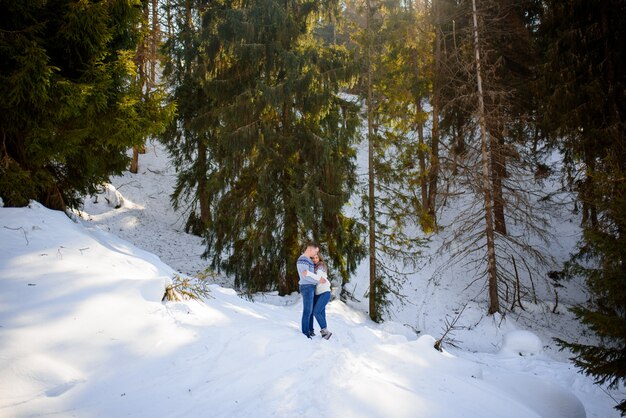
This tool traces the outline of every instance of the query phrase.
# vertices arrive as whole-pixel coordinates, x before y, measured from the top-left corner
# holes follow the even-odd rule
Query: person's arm
[[[297,260],[297,268],[299,276],[302,282],[310,284],[318,284],[320,279],[311,276],[315,274],[310,271],[310,265],[305,261]],[[303,274],[306,270],[307,274]]]
[[[327,279],[327,273],[323,269],[319,269],[317,274],[309,271],[307,273],[307,277],[312,277],[317,280],[320,281],[323,277],[323,279]]]

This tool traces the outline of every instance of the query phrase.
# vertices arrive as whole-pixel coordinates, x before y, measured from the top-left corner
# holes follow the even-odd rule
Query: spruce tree
[[[523,274],[516,269],[516,264],[536,265],[537,274],[552,260],[536,246],[531,245],[531,238],[549,239],[546,228],[547,209],[542,202],[541,186],[533,183],[535,132],[537,122],[531,86],[537,70],[538,62],[532,36],[535,5],[533,1],[516,2],[510,1],[473,0],[464,2],[442,1],[439,21],[447,52],[443,55],[440,70],[442,118],[440,127],[451,152],[451,180],[445,188],[464,196],[461,201],[465,206],[450,226],[443,249],[457,248],[452,254],[452,261],[487,267],[480,270],[475,268],[476,280],[488,277],[489,314],[519,306],[523,308],[520,298],[520,289],[532,293],[532,271]]]
[[[313,23],[325,15],[323,6],[313,2],[265,0],[251,3],[230,2],[199,4],[194,10],[195,33],[191,45],[199,52],[177,62],[194,62],[188,85],[183,76],[173,83],[186,93],[177,97],[179,115],[189,115],[172,128],[172,133],[180,139],[170,144],[172,152],[181,154],[194,167],[181,172],[179,182],[194,198],[208,203],[209,215],[202,227],[212,267],[233,276],[237,286],[252,292],[277,288],[284,294],[298,290],[298,280],[295,263],[306,238],[320,242],[333,270],[345,281],[363,256],[360,224],[342,213],[355,185],[353,144],[357,137],[358,116],[356,106],[338,95],[340,88],[348,84],[352,77],[349,54],[341,47],[325,45],[313,36]],[[201,138],[206,148],[206,165],[201,168],[195,148],[186,144]],[[202,178],[206,180],[205,197],[195,185]]]
[[[214,104],[203,91],[203,79],[209,70],[206,63],[208,58],[206,50],[201,50],[200,42],[202,21],[214,16],[213,9],[208,9],[202,1],[186,0],[175,3],[167,3],[165,7],[172,33],[165,43],[163,50],[165,58],[163,75],[171,91],[169,99],[177,108],[176,115],[163,134],[161,139],[168,151],[177,170],[177,182],[171,198],[174,208],[179,209],[182,205],[185,211],[189,213],[185,230],[201,236],[209,222],[209,197],[206,193],[208,145],[215,127],[199,126],[198,121],[199,115],[209,115]]]
[[[156,94],[160,96],[163,96],[162,84],[157,82],[157,69],[161,62],[161,58],[158,52],[162,41],[159,14],[160,0],[147,0],[142,3],[143,11],[140,26],[140,38],[136,53],[135,60],[137,67],[137,81],[139,84],[145,100],[150,100],[150,95]],[[137,173],[139,168],[139,154],[144,154],[146,149],[144,144],[133,146],[133,153],[129,170],[132,173]]]
[[[214,225],[219,228],[209,229],[207,240],[216,242],[214,255],[230,249],[230,257],[221,265],[238,279],[247,279],[248,289],[267,289],[277,279],[281,294],[289,293],[297,289],[297,274],[294,261],[301,251],[301,243],[309,236],[322,244],[322,248],[345,283],[362,256],[360,224],[341,213],[355,185],[354,150],[352,146],[357,136],[358,117],[355,105],[338,96],[339,89],[351,80],[350,56],[340,47],[324,46],[312,36],[312,21],[323,12],[316,3],[296,1],[280,2],[267,0],[259,2],[244,10],[242,22],[252,27],[251,38],[238,40],[233,46],[241,65],[255,67],[253,84],[243,92],[242,110],[252,116],[244,124],[236,120],[230,120],[231,131],[221,139],[236,144],[233,155],[245,164],[230,178],[238,181],[227,191],[217,206]],[[244,219],[234,219],[229,215],[233,202],[244,209]],[[261,52],[257,45],[263,45]]]
[[[353,46],[362,58],[360,93],[367,113],[368,185],[363,204],[369,220],[369,254],[370,262],[369,313],[372,320],[381,322],[393,302],[403,302],[402,288],[408,275],[420,260],[420,251],[425,241],[420,231],[433,232],[434,218],[429,212],[429,198],[428,181],[432,150],[427,143],[425,126],[429,116],[425,108],[429,96],[432,77],[430,58],[431,39],[426,35],[429,25],[425,7],[420,2],[382,1],[349,1],[347,13],[352,24],[349,30]]]
[[[0,147],[0,194],[6,206],[26,205],[30,199],[35,199],[52,208],[61,209],[79,206],[83,194],[95,192],[97,186],[111,175],[123,171],[128,165],[126,150],[162,128],[168,112],[160,104],[162,97],[157,95],[148,101],[141,100],[141,91],[135,79],[133,56],[137,41],[137,28],[141,9],[134,0],[114,0],[105,2],[56,0],[20,2],[3,1],[0,19],[0,94],[3,98],[0,108],[2,143]]]
[[[564,151],[565,159],[570,171],[570,178],[577,179],[571,183],[582,204],[582,220],[584,232],[578,251],[566,266],[568,274],[585,276],[590,292],[590,301],[573,309],[580,320],[594,331],[601,341],[597,346],[561,341],[562,345],[573,350],[575,363],[587,374],[593,376],[598,383],[618,388],[626,382],[626,253],[626,151],[625,145],[626,107],[626,85],[624,44],[626,39],[623,29],[626,22],[626,7],[623,1],[548,1],[541,27],[546,53],[543,81],[546,117],[545,121],[556,145]],[[626,399],[617,406],[623,416],[626,412]]]

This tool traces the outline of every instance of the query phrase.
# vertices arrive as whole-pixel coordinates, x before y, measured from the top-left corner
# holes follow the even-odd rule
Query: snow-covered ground
[[[453,350],[435,351],[433,336],[416,334],[400,323],[373,324],[364,314],[336,300],[329,304],[328,314],[334,335],[330,340],[304,338],[299,331],[300,302],[296,295],[283,299],[271,294],[256,303],[243,299],[230,289],[211,285],[212,297],[202,302],[161,302],[165,286],[176,271],[153,255],[106,231],[96,222],[70,220],[67,216],[33,203],[27,208],[0,208],[0,416],[145,417],[482,417],[617,417],[610,397],[567,363],[545,354],[542,342],[533,332],[510,331],[501,338],[499,349],[488,353]]]
[[[301,306],[297,295],[286,297],[268,294],[254,296],[255,303],[240,298],[229,288],[229,278],[216,278],[212,298],[204,302],[160,303],[164,287],[177,272],[193,275],[205,269],[202,240],[183,231],[186,215],[172,210],[168,200],[176,178],[164,149],[152,143],[140,158],[140,173],[115,177],[101,194],[87,198],[79,217],[72,223],[65,215],[45,209],[35,203],[24,209],[0,209],[0,416],[208,416],[291,416],[534,417],[592,417],[618,417],[613,398],[624,399],[626,392],[608,392],[577,371],[551,340],[555,336],[580,340],[585,331],[565,309],[585,296],[576,282],[561,290],[559,314],[550,313],[551,304],[532,305],[508,317],[487,317],[481,302],[469,303],[458,322],[463,328],[454,333],[461,349],[448,346],[443,354],[431,348],[446,318],[458,311],[466,279],[461,268],[441,270],[445,257],[436,259],[412,277],[407,287],[408,305],[396,307],[392,320],[377,326],[366,316],[367,262],[354,276],[350,286],[362,303],[333,301],[327,309],[334,334],[330,341],[304,339],[297,331]],[[559,241],[551,251],[562,261],[576,240],[577,228],[564,222],[558,228]]]
[[[503,334],[515,329],[530,329],[541,338],[545,350],[558,359],[567,360],[569,353],[560,351],[552,339],[558,337],[566,340],[589,341],[588,333],[566,308],[586,300],[585,288],[579,283],[571,282],[559,290],[559,307],[553,314],[554,301],[551,290],[536,276],[538,288],[544,284],[544,302],[537,305],[524,303],[525,310],[518,309],[504,318],[486,316],[486,301],[480,299],[480,283],[468,290],[468,271],[459,265],[450,266],[446,254],[436,255],[442,238],[434,236],[424,255],[425,261],[417,273],[410,275],[404,291],[406,298],[406,305],[396,304],[392,310],[392,319],[422,334],[428,334],[438,337],[447,319],[453,317],[468,299],[468,295],[477,300],[469,303],[458,322],[460,329],[453,334],[462,348],[468,351],[492,352],[498,350]],[[169,197],[174,189],[176,174],[164,149],[157,143],[147,145],[147,153],[140,156],[139,174],[127,172],[122,176],[114,177],[103,193],[85,199],[85,205],[80,214],[83,221],[127,240],[140,248],[153,253],[175,270],[191,276],[206,270],[208,262],[200,257],[204,250],[201,238],[183,232],[187,215],[183,209],[177,212],[172,209]],[[565,261],[576,244],[580,230],[569,213],[552,213],[554,241],[548,250],[558,263]],[[363,260],[347,287],[360,302],[351,301],[351,307],[366,312],[368,308],[367,293],[369,289],[369,260]],[[365,141],[359,145],[357,165],[361,182],[365,183],[367,175],[367,145]],[[211,281],[226,287],[232,287],[232,280],[216,275]],[[450,205],[441,215],[444,223],[454,216],[455,208]],[[353,213],[358,213],[357,208],[352,208]],[[557,263],[553,269],[561,268]]]
[[[137,246],[158,255],[165,263],[182,273],[194,275],[205,270],[208,264],[200,257],[205,250],[200,237],[185,233],[184,228],[187,218],[186,207],[176,212],[172,209],[170,197],[174,189],[176,178],[175,170],[171,165],[165,150],[160,145],[148,144],[146,154],[140,155],[139,174],[126,173],[121,176],[113,178],[112,183],[104,188],[103,193],[85,198],[84,207],[81,214],[82,218],[114,234],[131,242]]]
[[[439,336],[450,321],[461,311],[453,337],[464,351],[496,353],[500,348],[504,334],[517,330],[529,330],[538,335],[543,345],[543,350],[553,358],[565,361],[572,355],[567,350],[561,351],[554,338],[585,343],[598,344],[597,340],[575,317],[569,308],[587,300],[589,296],[581,278],[562,283],[563,287],[554,288],[547,277],[547,271],[560,270],[575,250],[581,234],[580,224],[573,212],[573,195],[564,192],[560,177],[562,158],[555,152],[547,157],[546,164],[551,167],[553,175],[543,179],[541,183],[525,184],[524,186],[540,195],[551,193],[550,199],[535,201],[532,210],[547,218],[549,241],[545,242],[531,236],[528,243],[548,256],[546,264],[541,266],[530,263],[533,268],[532,276],[537,295],[537,304],[530,295],[523,298],[523,310],[517,306],[513,311],[507,309],[512,303],[500,301],[505,315],[487,316],[487,278],[476,280],[476,270],[484,270],[484,264],[470,262],[471,256],[456,261],[451,260],[454,247],[462,247],[463,243],[446,248],[442,245],[447,235],[454,235],[457,217],[467,209],[474,198],[464,190],[454,190],[456,182],[452,181],[448,197],[439,196],[438,224],[443,227],[441,232],[427,237],[419,231],[414,231],[417,238],[428,238],[429,243],[424,247],[417,269],[409,267],[405,285],[401,290],[405,301],[394,300],[394,305],[389,314],[392,320],[403,324],[418,333]],[[368,311],[369,271],[369,260],[365,259],[360,265],[348,284],[349,289],[358,301],[350,301],[351,306],[362,311]],[[367,141],[362,141],[357,147],[357,174],[365,194],[367,187]],[[357,197],[347,209],[354,216],[358,216]],[[517,259],[523,280],[528,276],[526,266]],[[515,225],[508,225],[509,231],[515,231]],[[443,172],[439,182],[445,182]],[[558,303],[555,298],[555,290],[558,295]],[[402,271],[402,266],[395,267]]]

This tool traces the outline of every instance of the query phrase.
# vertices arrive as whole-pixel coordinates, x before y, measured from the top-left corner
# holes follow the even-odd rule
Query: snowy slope
[[[139,174],[126,172],[121,176],[115,177],[102,193],[91,197],[86,197],[81,215],[84,220],[99,226],[103,229],[129,241],[141,248],[156,254],[166,263],[182,273],[193,275],[205,270],[207,263],[200,258],[205,249],[201,238],[184,232],[184,226],[188,215],[186,206],[179,211],[172,210],[170,198],[175,186],[176,174],[168,159],[166,152],[161,146],[149,144],[146,153],[139,156]]]
[[[552,290],[543,287],[545,303],[538,305],[525,305],[526,311],[519,310],[505,318],[494,319],[486,315],[486,302],[479,297],[485,294],[479,281],[472,289],[467,289],[469,271],[461,265],[450,266],[447,254],[436,254],[442,238],[434,236],[429,248],[425,248],[424,262],[419,271],[411,275],[404,291],[408,304],[394,306],[392,319],[422,333],[439,336],[447,315],[453,315],[470,296],[479,300],[469,304],[459,321],[461,329],[454,334],[463,349],[473,351],[497,351],[504,332],[520,329],[530,329],[539,335],[550,355],[565,361],[570,355],[566,352],[559,352],[551,338],[558,337],[570,340],[589,341],[586,331],[566,308],[587,299],[583,286],[576,282],[567,283],[567,287],[559,290],[559,306],[556,314],[552,313]],[[139,247],[155,254],[176,270],[193,276],[206,268],[208,263],[200,257],[205,249],[200,238],[183,232],[186,216],[185,208],[177,212],[171,208],[169,197],[175,186],[176,174],[163,147],[156,143],[148,145],[146,154],[140,156],[138,175],[126,172],[121,176],[114,177],[104,193],[86,199],[81,216],[87,225],[93,225],[127,240]],[[553,232],[555,239],[549,250],[557,262],[565,261],[574,247],[580,230],[567,213],[553,213]],[[366,258],[351,279],[348,287],[361,302],[350,305],[365,312],[368,308],[367,293],[369,289],[369,264]],[[357,154],[358,177],[364,185],[367,178],[367,145],[364,140],[358,147]],[[441,214],[441,222],[445,224],[456,214],[452,201]],[[223,286],[232,287],[233,283],[229,278],[217,276],[211,280]],[[356,216],[359,196],[354,196],[354,207],[345,208]],[[538,289],[543,284],[536,278]],[[553,268],[560,269],[557,263]]]
[[[207,263],[200,258],[203,248],[199,238],[180,232],[185,218],[184,213],[172,211],[167,199],[174,187],[175,175],[164,150],[157,144],[151,144],[146,155],[140,156],[140,173],[136,175],[129,173],[113,178],[112,183],[124,197],[115,210],[116,202],[110,195],[102,194],[87,200],[83,216],[87,223],[112,232],[157,255],[177,270],[190,274],[204,269]],[[485,316],[486,303],[479,300],[468,305],[459,321],[460,329],[453,334],[464,351],[496,353],[500,350],[504,334],[511,331],[529,329],[539,335],[545,355],[567,362],[568,352],[560,352],[551,338],[556,337],[572,340],[596,342],[566,308],[587,299],[584,289],[579,283],[571,282],[563,289],[559,289],[560,302],[556,314],[552,312],[551,295],[541,305],[525,304],[526,311],[518,310],[505,318]],[[411,276],[405,291],[408,304],[394,307],[393,319],[422,334],[440,335],[446,318],[454,314],[467,299],[467,271],[458,266],[450,267],[446,255],[435,255],[440,237],[435,237],[430,248],[426,249],[426,258],[431,256],[429,264],[425,264],[417,273]],[[580,231],[576,223],[571,221],[571,213],[551,213],[554,239],[549,250],[558,263],[566,260],[576,241]],[[362,303],[351,302],[351,307],[367,312],[368,271],[366,259],[351,280],[349,287]],[[357,165],[362,182],[366,180],[367,143],[359,144]],[[455,205],[450,205],[441,215],[443,222],[455,216]],[[229,278],[219,277],[215,281],[224,286],[233,285]],[[274,303],[285,305],[285,298],[275,298]],[[605,393],[605,402],[614,403]],[[265,300],[266,296],[257,295],[255,299]],[[348,209],[358,213],[356,206]]]
[[[569,311],[570,307],[588,300],[589,296],[582,279],[567,281],[558,290],[558,303],[555,308],[555,290],[545,274],[551,270],[561,270],[575,248],[581,234],[580,224],[573,213],[573,196],[564,192],[560,176],[562,159],[556,152],[544,162],[552,168],[554,174],[537,183],[531,178],[526,186],[531,190],[554,194],[548,202],[537,201],[533,209],[547,218],[549,224],[545,230],[552,238],[546,243],[533,236],[529,240],[530,244],[543,252],[547,259],[546,266],[537,266],[529,259],[533,271],[532,275],[537,291],[538,304],[528,302],[528,297],[524,298],[524,309],[516,307],[514,311],[503,309],[505,315],[488,316],[487,279],[483,276],[478,279],[485,267],[484,263],[474,263],[469,256],[451,261],[453,249],[464,244],[454,242],[449,249],[442,246],[447,236],[454,236],[457,218],[467,210],[474,198],[464,190],[456,190],[452,181],[447,197],[443,196],[445,179],[450,173],[440,175],[441,187],[438,204],[438,224],[443,228],[440,233],[426,237],[422,231],[414,231],[416,238],[428,238],[429,242],[424,248],[416,269],[395,264],[396,270],[408,272],[406,284],[400,291],[406,299],[402,302],[392,299],[391,318],[418,332],[439,336],[446,325],[446,320],[450,320],[467,304],[457,324],[459,328],[453,335],[461,349],[468,351],[496,352],[500,349],[503,336],[508,332],[518,330],[531,330],[539,336],[545,352],[552,357],[565,361],[572,355],[567,351],[560,351],[553,338],[583,343],[598,344],[597,340]],[[351,306],[364,311],[368,311],[369,271],[369,259],[362,261],[347,287],[360,302],[351,302]],[[357,145],[357,173],[363,194],[367,191],[368,168],[367,157],[367,140]],[[358,195],[353,199],[353,207],[345,208],[354,216],[358,216]],[[518,260],[522,280],[527,280],[527,268]],[[516,226],[508,224],[509,231],[520,234],[527,231],[515,231]],[[502,307],[510,307],[511,303],[500,300]]]
[[[305,339],[298,330],[301,305],[297,297],[281,298],[266,294],[266,303],[246,301],[228,289],[212,285],[212,298],[202,302],[161,303],[161,295],[174,271],[153,255],[93,226],[74,223],[63,214],[32,204],[27,209],[0,208],[0,416],[15,417],[40,416],[111,417],[125,416],[184,417],[527,417],[617,417],[609,397],[566,363],[546,357],[533,334],[508,333],[499,353],[436,352],[431,335],[416,336],[401,325],[391,322],[379,326],[339,301],[330,302],[328,316],[334,335],[330,341]]]

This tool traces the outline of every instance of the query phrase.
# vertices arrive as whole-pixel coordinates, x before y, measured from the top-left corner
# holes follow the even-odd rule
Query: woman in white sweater
[[[315,265],[315,271],[313,274],[309,272],[308,274],[321,282],[316,285],[313,308],[313,315],[317,321],[321,329],[321,336],[326,339],[330,338],[332,334],[327,327],[326,315],[325,308],[330,299],[331,293],[331,285],[329,280],[328,280],[327,267],[320,254],[312,256],[312,260]],[[313,329],[313,319],[311,319],[310,329]],[[324,280],[319,280],[323,278]]]

